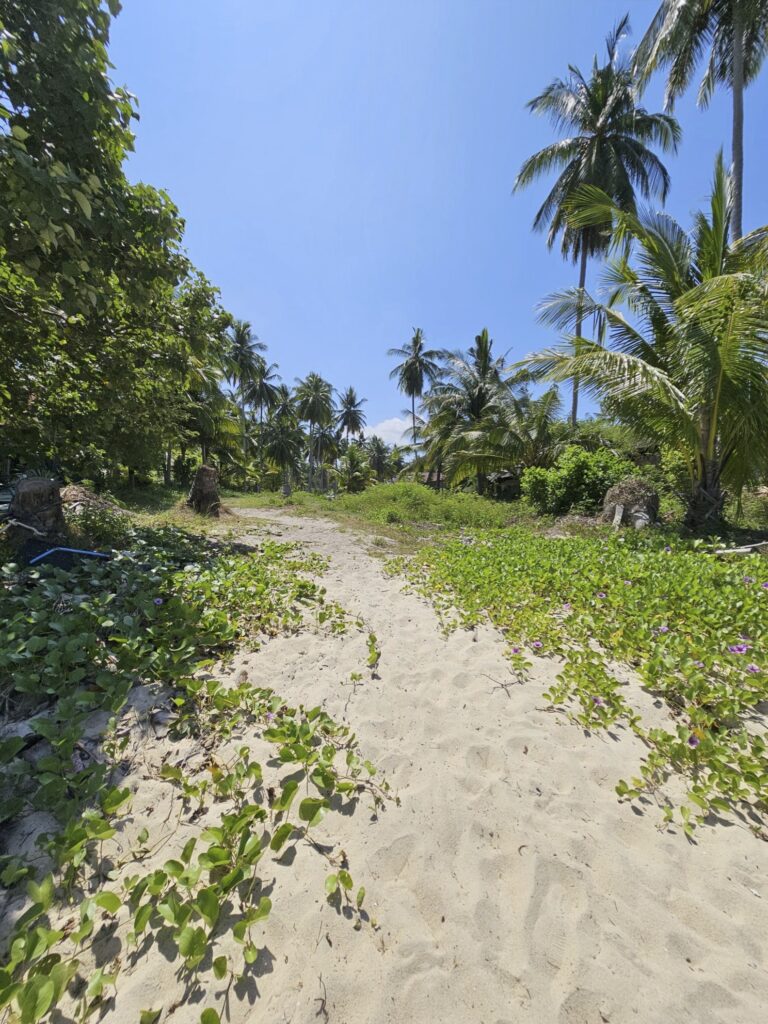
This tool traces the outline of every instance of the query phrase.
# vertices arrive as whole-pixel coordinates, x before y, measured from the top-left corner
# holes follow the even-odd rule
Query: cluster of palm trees
[[[360,398],[352,385],[338,393],[320,374],[311,371],[292,388],[280,380],[277,365],[265,359],[266,346],[254,336],[251,325],[246,321],[236,320],[231,331],[231,344],[226,373],[232,385],[232,398],[238,410],[240,458],[221,468],[239,476],[243,487],[272,485],[278,475],[284,492],[289,493],[295,483],[322,492],[335,487],[356,492],[374,481],[393,478],[403,467],[403,454],[375,435],[365,438],[366,415],[363,409],[366,399]]]
[[[489,476],[500,471],[514,469],[517,474],[529,466],[549,466],[570,442],[592,448],[606,441],[605,433],[616,435],[609,424],[598,421],[573,427],[562,418],[562,405],[556,385],[535,396],[530,391],[531,374],[523,368],[508,367],[506,353],[496,354],[488,330],[483,328],[467,351],[427,349],[423,330],[416,328],[407,346],[390,349],[388,354],[400,360],[390,375],[410,400],[412,421],[409,471],[419,471],[437,487],[473,485],[479,494],[487,494]]]
[[[579,264],[578,286],[545,299],[540,319],[563,332],[563,342],[507,368],[484,331],[466,354],[427,350],[420,330],[407,348],[392,351],[401,361],[392,374],[412,403],[413,440],[421,461],[455,481],[473,475],[481,492],[489,470],[503,466],[545,463],[565,440],[584,432],[578,418],[580,389],[600,401],[605,424],[623,425],[649,445],[682,453],[690,472],[687,521],[693,528],[720,524],[726,493],[766,479],[768,472],[768,226],[743,234],[743,104],[745,88],[756,78],[768,48],[768,0],[664,0],[634,53],[623,57],[620,45],[630,26],[624,17],[608,37],[605,60],[595,58],[589,75],[572,66],[529,103],[531,111],[551,118],[559,138],[524,162],[514,185],[516,191],[555,171],[558,175],[534,219],[534,229],[547,231],[547,245],[560,244],[564,257]],[[658,152],[675,152],[681,141],[681,128],[671,113],[675,99],[687,89],[702,60],[705,64],[698,100],[705,107],[717,85],[727,86],[733,97],[731,168],[717,156],[709,209],[696,215],[689,233],[665,213],[638,210],[638,199],[665,201],[671,180]],[[666,110],[653,113],[641,106],[642,90],[656,69],[667,71]],[[597,259],[604,263],[599,298],[586,291],[588,262]],[[569,424],[562,423],[557,384],[568,381],[573,388]],[[530,386],[545,381],[549,389],[532,398]],[[417,426],[416,398],[423,416]]]

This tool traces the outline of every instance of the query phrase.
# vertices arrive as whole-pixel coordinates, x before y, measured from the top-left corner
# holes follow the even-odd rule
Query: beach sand
[[[238,654],[224,676],[274,688],[290,702],[324,706],[330,714],[351,724],[364,754],[383,770],[399,799],[375,816],[362,800],[353,814],[329,814],[315,834],[345,852],[356,887],[365,885],[368,922],[360,930],[325,900],[326,860],[304,844],[278,861],[270,852],[261,860],[262,876],[275,908],[254,938],[263,949],[246,980],[231,987],[204,974],[205,991],[185,984],[162,942],[135,960],[125,954],[126,921],[97,937],[97,962],[122,961],[115,998],[102,1019],[137,1024],[140,1010],[163,1007],[162,1022],[198,1024],[203,1007],[214,1005],[234,1024],[517,1024],[759,1024],[768,1007],[768,845],[734,822],[699,829],[692,844],[676,829],[660,832],[661,811],[653,805],[642,812],[617,800],[613,785],[636,770],[645,748],[629,730],[591,736],[548,707],[543,693],[558,671],[557,662],[539,658],[522,686],[513,680],[501,638],[490,629],[444,633],[429,602],[403,591],[403,579],[389,578],[366,537],[324,519],[300,518],[272,510],[242,513],[283,540],[299,542],[331,559],[323,581],[329,596],[366,624],[340,635],[309,628]],[[199,821],[172,833],[179,802],[168,783],[156,781],[158,763],[168,757],[193,772],[207,756],[190,741],[139,741],[132,747],[134,802],[123,845],[148,817],[154,833],[169,829],[169,844],[155,855],[158,865],[217,815],[215,807]],[[377,636],[382,656],[374,679],[366,668],[368,629]],[[144,717],[152,696],[139,690],[133,699],[136,721]],[[638,689],[642,713],[664,719],[665,713]]]
[[[616,799],[613,785],[638,765],[645,748],[629,731],[590,736],[548,708],[542,693],[554,679],[558,664],[539,658],[524,686],[513,683],[500,638],[490,629],[443,634],[433,610],[423,599],[403,592],[401,579],[386,577],[381,559],[368,555],[366,540],[328,520],[299,518],[273,511],[249,513],[272,522],[283,540],[297,540],[332,559],[325,581],[329,597],[363,618],[383,650],[377,676],[353,688],[343,683],[366,662],[366,635],[358,632],[325,639],[306,633],[276,640],[232,666],[296,702],[318,703],[352,723],[364,752],[385,770],[401,801],[371,821],[364,810],[331,823],[356,880],[367,888],[367,906],[378,927],[357,932],[322,899],[323,864],[302,855],[301,869],[281,897],[265,936],[274,957],[251,1013],[238,1008],[231,1019],[340,1024],[568,1022],[572,1024],[686,1022],[758,1024],[768,1009],[768,845],[736,823],[701,828],[693,845],[678,830],[660,831],[661,811],[653,806],[643,814]]]

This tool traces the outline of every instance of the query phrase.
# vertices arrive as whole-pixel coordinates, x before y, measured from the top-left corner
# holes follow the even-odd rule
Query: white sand
[[[353,629],[341,637],[307,631],[273,640],[236,660],[231,673],[271,687],[294,703],[323,704],[334,717],[346,719],[358,734],[362,751],[384,769],[401,800],[374,819],[362,804],[351,817],[330,813],[316,833],[342,846],[356,884],[367,887],[366,908],[377,924],[358,931],[324,899],[325,860],[301,843],[293,863],[260,862],[275,908],[255,941],[267,944],[248,980],[229,991],[228,1019],[234,1024],[510,1024],[514,1022],[592,1024],[759,1024],[768,1012],[768,846],[737,824],[701,829],[695,846],[678,833],[659,832],[659,810],[640,815],[614,797],[613,784],[638,764],[644,748],[630,733],[592,737],[548,709],[542,695],[558,667],[539,659],[528,683],[500,687],[511,680],[501,641],[490,629],[443,636],[432,608],[384,574],[382,561],[366,553],[368,541],[331,523],[272,512],[252,514],[288,540],[298,540],[332,559],[325,581],[329,597],[365,619],[382,646],[379,678],[350,687],[350,673],[365,671],[366,633]],[[221,1004],[226,984],[204,974],[208,994],[185,987],[167,950],[155,947],[135,963],[125,954],[123,921],[115,934],[101,934],[96,946],[99,963],[122,960],[115,1001],[105,1019],[136,1024],[140,1009],[165,1007],[162,1022],[197,1024],[202,1007]],[[179,804],[168,784],[155,781],[159,759],[194,753],[187,770],[204,761],[193,743],[146,740],[133,746],[137,760],[129,783],[137,791],[125,841],[150,814],[153,836],[173,823]],[[216,808],[201,821],[182,828],[156,856],[159,865],[202,825],[216,820]],[[148,694],[138,690],[133,701],[141,719]]]
[[[233,1007],[232,1020],[374,1024],[409,1022],[562,1022],[756,1024],[768,1013],[768,845],[737,825],[701,829],[693,846],[679,833],[659,832],[660,813],[654,808],[643,816],[617,801],[612,787],[638,764],[644,748],[632,735],[590,736],[547,709],[541,695],[558,668],[542,659],[526,686],[497,687],[510,678],[501,643],[490,630],[442,635],[432,608],[384,574],[381,561],[365,553],[366,541],[326,520],[300,519],[273,512],[252,514],[275,521],[283,538],[300,540],[333,560],[325,581],[329,596],[365,619],[383,648],[378,680],[359,686],[346,711],[365,752],[386,770],[402,801],[371,824],[364,813],[327,821],[348,854],[355,882],[364,882],[379,931],[354,932],[321,898],[323,865],[310,855],[300,857],[298,889],[283,885],[265,936],[275,960],[259,984],[261,997],[250,1011]],[[274,641],[244,661],[254,682],[271,685],[294,701],[323,702],[332,715],[342,716],[351,688],[340,684],[366,660],[365,635],[321,639],[307,633]]]

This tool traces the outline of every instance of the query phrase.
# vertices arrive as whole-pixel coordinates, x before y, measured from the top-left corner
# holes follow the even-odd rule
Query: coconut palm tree
[[[535,374],[558,382],[579,377],[608,413],[658,442],[684,453],[690,469],[691,484],[685,521],[690,528],[719,528],[727,486],[739,490],[768,468],[768,274],[768,225],[729,245],[729,223],[733,199],[732,181],[718,155],[709,213],[698,212],[690,235],[667,215],[652,213],[640,215],[621,209],[605,192],[587,186],[572,201],[573,223],[587,225],[611,219],[616,254],[606,274],[611,293],[607,305],[588,299],[589,312],[603,320],[612,347],[571,338],[566,344],[527,358],[523,364]],[[575,322],[579,304],[567,293],[549,300],[547,314],[549,321],[569,330]],[[629,257],[624,246],[633,246]]]
[[[309,458],[308,485],[311,491],[314,485],[314,432],[316,428],[324,428],[330,426],[333,420],[333,387],[317,373],[311,372],[303,379],[298,379],[294,395],[299,418],[309,424],[309,433],[308,460]]]
[[[373,435],[364,443],[367,449],[369,462],[379,482],[384,481],[390,473],[390,452],[389,448],[382,438],[377,435]]]
[[[226,357],[228,376],[234,381],[236,388],[236,398],[240,414],[243,457],[247,458],[247,447],[248,443],[246,417],[247,396],[252,384],[258,366],[259,352],[266,350],[266,345],[258,341],[252,331],[252,326],[248,321],[235,319],[231,329],[229,350]]]
[[[358,399],[355,389],[351,385],[343,393],[339,393],[339,405],[337,410],[336,423],[340,430],[344,431],[347,439],[352,435],[360,435],[366,424],[366,417],[361,406],[366,403],[367,399]]]
[[[586,184],[601,188],[623,209],[634,210],[638,191],[644,197],[659,195],[664,201],[669,187],[669,173],[649,146],[656,145],[665,151],[675,150],[681,135],[677,121],[669,114],[649,112],[637,104],[636,80],[626,59],[619,56],[619,43],[630,25],[626,16],[606,39],[607,61],[601,65],[596,55],[588,78],[572,65],[566,79],[557,79],[527,105],[532,112],[547,116],[563,137],[525,160],[513,186],[516,192],[554,170],[561,171],[534,219],[535,230],[548,229],[547,244],[551,248],[560,237],[563,256],[580,264],[578,289],[585,289],[588,259],[605,253],[610,240],[610,223],[575,228],[568,220],[567,202],[579,186]],[[574,380],[571,419],[575,426],[578,413],[578,381]],[[575,332],[580,337],[583,322],[580,317]]]
[[[427,445],[427,463],[437,465],[445,461],[449,478],[451,474],[450,465],[459,452],[465,453],[471,442],[484,432],[492,408],[506,389],[503,379],[504,357],[494,357],[492,340],[484,327],[466,354],[461,352],[446,353],[442,378],[430,390],[424,400],[424,406],[430,417],[422,432]],[[474,467],[477,491],[481,494],[485,492],[486,467],[480,459]],[[462,466],[467,462],[462,454]]]
[[[408,345],[398,348],[388,349],[388,356],[403,360],[390,372],[390,379],[397,379],[399,390],[411,398],[412,434],[413,445],[416,445],[417,432],[415,402],[423,395],[425,383],[431,383],[438,380],[441,372],[439,362],[441,351],[426,349],[423,331],[419,328],[414,328],[414,333]]]
[[[264,443],[264,450],[267,456],[281,472],[283,494],[287,496],[291,493],[291,483],[293,475],[299,472],[304,449],[304,435],[295,419],[288,416],[273,416],[266,424]]]
[[[335,462],[339,455],[340,435],[332,426],[318,426],[309,441],[311,457],[315,466],[319,468],[320,488],[323,492],[327,490],[329,473],[333,470]]]
[[[686,91],[697,66],[708,48],[709,57],[698,95],[698,104],[706,108],[717,85],[724,83],[732,92],[732,134],[733,206],[731,216],[731,234],[734,239],[742,237],[744,96],[745,88],[757,77],[768,48],[768,1],[759,0],[663,0],[637,50],[634,65],[643,82],[657,68],[667,68],[666,103],[670,110],[676,98]]]
[[[278,384],[279,378],[277,363],[268,364],[262,355],[257,355],[251,380],[247,388],[246,398],[249,404],[258,410],[258,456],[260,473],[263,473],[263,453],[264,414],[272,409],[278,400]]]
[[[376,473],[369,460],[364,446],[354,442],[349,444],[339,463],[338,478],[342,490],[348,493],[359,493],[376,480]]]

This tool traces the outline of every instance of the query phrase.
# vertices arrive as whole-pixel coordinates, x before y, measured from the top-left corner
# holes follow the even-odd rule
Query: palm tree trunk
[[[258,442],[259,446],[259,479],[257,485],[257,494],[261,489],[264,468],[263,455],[263,417],[264,407],[263,403],[260,403],[259,408],[259,438]]]
[[[415,404],[415,394],[411,394],[412,402],[412,434],[413,444],[415,448],[416,442],[416,427]]]
[[[726,496],[721,485],[721,467],[718,459],[709,459],[701,457],[699,467],[698,478],[695,482],[689,499],[684,522],[685,527],[696,532],[717,532],[723,527],[723,512]]]
[[[587,263],[588,258],[586,232],[582,238],[580,270],[579,281],[579,289],[583,293],[586,281]],[[575,428],[577,424],[578,414],[579,386],[579,381],[578,377],[574,377],[573,384],[572,404],[571,413],[571,425]],[[578,312],[575,327],[575,334],[578,340],[582,337],[583,312],[583,304],[580,298]]]
[[[313,424],[310,420],[309,429],[309,440],[308,463],[308,489],[311,493],[313,489],[313,480],[314,476],[313,467],[313,461],[314,457],[313,452]]]
[[[732,0],[733,63],[732,100],[733,104],[732,123],[733,207],[731,217],[731,241],[735,241],[743,237],[742,222],[743,190],[743,143],[744,121],[744,30],[743,13],[741,9],[741,0]]]
[[[244,463],[247,459],[247,432],[246,419],[245,406],[244,401],[240,406],[241,429],[242,435],[242,448]]]

